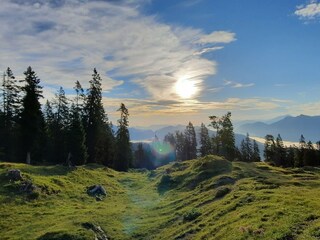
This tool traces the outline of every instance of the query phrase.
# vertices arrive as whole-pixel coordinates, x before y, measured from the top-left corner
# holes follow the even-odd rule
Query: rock
[[[33,184],[30,180],[26,180],[22,182],[20,186],[20,191],[27,193],[29,193],[29,194],[33,192],[37,189],[37,186]]]
[[[20,170],[18,169],[12,169],[8,171],[7,175],[10,181],[19,181],[23,180],[23,178]]]
[[[96,196],[96,201],[102,201],[103,200],[102,197],[98,196]]]
[[[107,193],[105,189],[102,185],[93,185],[88,187],[87,186],[87,191],[88,195],[98,197],[96,196],[100,197],[101,195],[103,196],[107,196]]]
[[[95,240],[108,240],[108,238],[106,234],[101,227],[92,223],[88,222],[84,223],[82,225],[84,228],[92,230],[95,234]]]

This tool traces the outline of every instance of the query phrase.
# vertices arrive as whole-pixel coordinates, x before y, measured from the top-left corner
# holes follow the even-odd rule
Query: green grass
[[[71,170],[62,166],[39,167],[20,164],[0,163],[0,239],[57,239],[94,239],[94,232],[84,227],[85,222],[101,226],[110,239],[277,239],[281,240],[298,239],[320,239],[320,168],[296,169],[284,169],[270,166],[264,163],[252,163],[230,162],[215,156],[209,156],[205,158],[179,163],[174,163],[161,167],[154,171],[132,171],[125,173],[118,172],[96,165],[90,165]],[[19,183],[10,183],[6,177],[6,172],[14,167],[21,170],[25,178],[31,179],[40,189],[34,199],[19,191]],[[86,187],[95,184],[102,184],[109,194],[101,202],[86,194]]]

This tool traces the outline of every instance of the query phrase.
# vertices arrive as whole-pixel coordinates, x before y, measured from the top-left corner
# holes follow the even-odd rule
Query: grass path
[[[146,214],[154,212],[153,210],[157,205],[160,201],[160,197],[157,191],[153,186],[151,181],[146,173],[139,173],[131,172],[131,173],[123,175],[119,178],[119,182],[124,189],[128,198],[129,204],[126,209],[127,210],[123,218],[123,231],[129,238],[139,233],[146,223],[145,220]]]

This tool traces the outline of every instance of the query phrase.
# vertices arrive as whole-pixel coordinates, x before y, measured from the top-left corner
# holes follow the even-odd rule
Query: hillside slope
[[[0,239],[93,239],[97,234],[90,226],[100,226],[109,239],[283,239],[320,239],[320,170],[316,168],[304,169],[282,169],[269,166],[264,163],[231,163],[214,155],[200,159],[166,165],[154,171],[136,171],[121,173],[96,165],[83,166],[73,170],[60,166],[43,167],[29,166],[22,164],[0,163]],[[10,183],[6,176],[8,170],[13,168],[21,170],[25,179],[30,179],[38,187],[35,193],[29,194],[20,192],[20,182]],[[95,184],[102,184],[109,194],[101,202],[86,194],[86,187]]]

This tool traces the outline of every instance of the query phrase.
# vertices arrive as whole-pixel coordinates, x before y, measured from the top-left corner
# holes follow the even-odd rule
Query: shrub
[[[187,212],[183,215],[183,220],[186,221],[192,221],[199,217],[201,214],[198,209],[194,208],[193,209]]]
[[[216,193],[215,196],[215,198],[221,198],[223,197],[231,191],[231,189],[227,187],[221,187],[223,188],[219,188]]]

